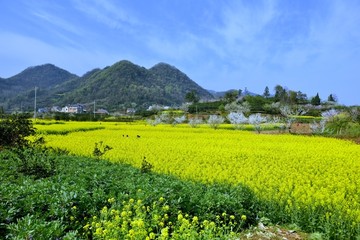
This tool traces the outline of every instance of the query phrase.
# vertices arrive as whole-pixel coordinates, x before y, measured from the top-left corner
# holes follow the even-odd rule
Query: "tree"
[[[292,104],[297,104],[298,102],[298,97],[297,99],[298,95],[297,92],[290,90],[288,93],[289,103]]]
[[[202,119],[196,117],[194,118],[189,119],[189,122],[188,122],[191,127],[194,128],[196,127],[203,122]]]
[[[254,112],[262,112],[264,111],[264,107],[266,103],[270,103],[271,102],[270,99],[267,99],[262,96],[259,95],[255,96],[250,96],[250,95],[245,97],[246,102],[248,102],[250,106],[251,111]]]
[[[215,115],[210,115],[208,121],[207,121],[210,126],[211,127],[215,129],[217,129],[219,125],[223,123],[225,119],[221,116]]]
[[[242,125],[248,122],[248,118],[246,118],[244,114],[241,112],[230,112],[227,117],[230,122],[235,128],[236,129],[241,129]]]
[[[318,93],[317,92],[316,96],[311,99],[311,104],[317,106],[321,104],[321,100]]]
[[[27,115],[23,114],[15,114],[6,117],[0,120],[0,147],[15,147],[20,148],[29,145],[29,141],[25,138],[35,134],[35,129],[34,129],[31,121],[29,120]]]
[[[265,98],[269,98],[270,96],[270,94],[268,86],[266,86],[264,91],[263,95]]]
[[[188,102],[194,103],[192,104],[198,103],[200,99],[196,91],[194,90],[191,91],[187,93],[186,92],[185,99]]]
[[[287,93],[285,88],[284,88],[280,85],[276,85],[275,88],[275,101],[278,102],[285,102],[287,98]]]
[[[328,101],[331,102],[336,102],[335,98],[334,98],[333,94],[330,94],[328,97]]]
[[[255,125],[254,126],[255,130],[259,133],[261,132],[261,126],[260,124],[264,122],[266,122],[266,118],[261,116],[261,114],[259,113],[255,113],[257,114],[253,114],[249,116],[248,120],[249,124]]]
[[[224,98],[223,98],[226,103],[230,103],[236,101],[236,100],[238,96],[238,92],[234,90],[233,90],[226,92],[224,96]]]
[[[307,104],[308,102],[307,96],[306,94],[301,92],[302,91],[298,91],[297,94],[298,105],[299,104]]]

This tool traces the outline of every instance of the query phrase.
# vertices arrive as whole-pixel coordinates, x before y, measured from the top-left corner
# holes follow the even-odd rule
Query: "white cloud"
[[[35,10],[31,13],[35,16],[65,31],[70,32],[77,35],[81,35],[83,34],[80,28],[71,23],[64,19],[51,14],[48,12],[36,10]]]
[[[119,3],[115,4],[109,0],[91,0],[87,1],[81,0],[73,0],[76,9],[84,13],[93,19],[103,24],[104,24],[110,28],[117,29],[121,29],[127,31],[132,32],[131,28],[141,23],[137,19],[126,12],[126,10],[118,6]]]
[[[232,45],[251,44],[252,41],[257,38],[258,34],[260,34],[272,20],[276,16],[275,6],[272,1],[268,1],[261,3],[255,7],[247,5],[240,1],[235,1],[229,6],[225,7],[222,11],[222,24],[217,30],[220,35],[222,35],[226,42]]]

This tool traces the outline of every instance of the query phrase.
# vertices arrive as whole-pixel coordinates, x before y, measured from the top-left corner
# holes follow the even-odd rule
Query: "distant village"
[[[86,105],[82,104],[71,104],[73,105],[69,105],[62,107],[57,106],[40,108],[36,111],[39,113],[62,113],[81,114],[90,112],[93,113],[101,115],[109,115],[110,113],[105,109],[101,108],[94,111],[95,110],[91,111],[86,110]],[[155,104],[153,105],[148,107],[147,111],[151,111],[156,109],[159,110],[159,109],[166,110],[170,108],[169,106],[163,106]],[[126,108],[125,113],[129,115],[134,114],[136,113],[136,109],[134,108]]]

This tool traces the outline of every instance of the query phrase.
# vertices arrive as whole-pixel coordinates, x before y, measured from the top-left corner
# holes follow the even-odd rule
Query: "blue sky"
[[[305,92],[310,97],[319,92],[321,98],[326,100],[329,94],[336,94],[340,103],[348,105],[360,105],[360,1],[356,0],[223,0],[66,0],[0,0],[0,77],[6,78],[14,75],[28,67],[50,63],[81,76],[93,68],[103,68],[125,59],[144,67],[149,68],[160,62],[165,62],[178,68],[204,88],[218,91],[246,88],[252,92],[263,93],[265,86],[273,90],[277,83],[292,90]]]

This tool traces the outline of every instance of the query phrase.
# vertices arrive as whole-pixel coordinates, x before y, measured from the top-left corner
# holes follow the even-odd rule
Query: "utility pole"
[[[94,99],[94,110],[93,112],[94,116],[94,120],[95,118],[95,111],[96,105],[96,101]]]
[[[34,108],[34,118],[36,121],[36,106],[37,102],[36,101],[37,96],[36,92],[37,94],[36,90],[37,92],[37,88],[35,85],[35,93]]]

